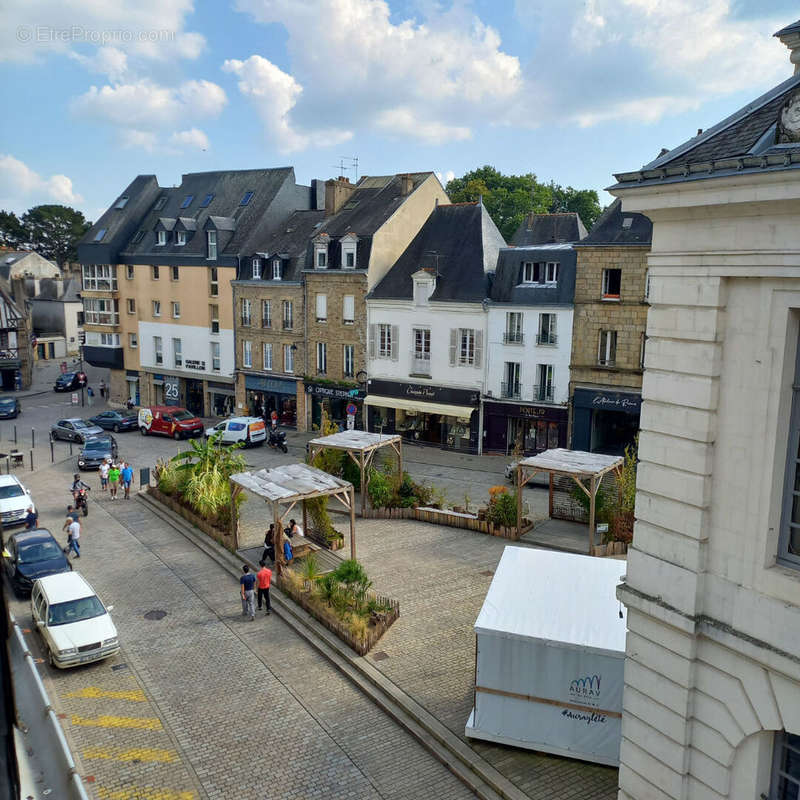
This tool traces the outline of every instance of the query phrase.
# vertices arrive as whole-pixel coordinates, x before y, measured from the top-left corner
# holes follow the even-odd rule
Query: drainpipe
[[[236,321],[237,317],[236,298],[236,287],[232,285],[232,302],[233,306],[232,311],[233,339],[233,354],[234,362],[233,366],[234,388],[234,399],[233,404],[235,414],[239,411],[236,395],[238,383],[238,377],[239,371],[236,367],[238,350],[237,329]],[[237,265],[235,281],[238,281],[241,274],[241,256],[237,254]],[[245,393],[245,401],[246,399],[246,391]]]
[[[483,406],[484,400],[483,395],[483,391],[481,391],[479,399],[479,417],[478,440],[478,455],[482,455],[482,451],[484,420],[484,410]]]
[[[304,331],[303,343],[304,375],[309,374],[308,365],[308,294],[307,279],[301,274],[301,278],[303,286],[303,301],[304,305],[303,309]],[[309,394],[306,390],[305,382],[303,386],[305,394],[306,418],[306,431],[312,431],[313,419],[311,405],[313,402],[313,395],[309,399]]]

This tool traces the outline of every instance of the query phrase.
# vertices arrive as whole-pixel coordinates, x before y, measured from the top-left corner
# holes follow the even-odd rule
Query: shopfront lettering
[[[436,402],[475,407],[479,405],[481,395],[477,391],[422,384],[414,384],[378,379],[371,379],[368,385],[370,394],[387,397],[408,398],[429,402]]]
[[[325,397],[339,399],[349,399],[357,401],[363,399],[364,393],[357,389],[338,388],[316,384],[308,384],[306,388],[307,393],[320,397]]]
[[[572,711],[568,709],[565,709],[561,712],[564,717],[591,725],[595,723],[606,723],[607,719],[606,715],[601,713],[581,713]]]
[[[205,371],[206,367],[206,362],[197,360],[185,360],[184,365],[187,369],[193,369],[198,370]]]
[[[433,399],[436,397],[436,393],[432,387],[426,386],[420,386],[408,385],[406,388],[405,394],[412,397],[421,398]]]
[[[592,400],[592,405],[596,407],[625,410],[623,411],[636,410],[640,407],[640,400],[636,400],[623,397],[611,397],[604,395],[597,395]]]

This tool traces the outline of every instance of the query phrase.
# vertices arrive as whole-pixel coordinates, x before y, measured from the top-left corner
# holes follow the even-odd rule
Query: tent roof
[[[338,492],[351,488],[351,484],[317,468],[301,463],[297,463],[251,472],[238,473],[231,476],[231,481],[269,501],[289,502]]]
[[[506,546],[474,627],[476,633],[549,642],[606,653],[625,655],[626,610],[616,599],[615,589],[626,569],[623,561],[529,548]],[[621,609],[624,618],[618,617]]]
[[[524,467],[544,471],[550,471],[577,476],[586,475],[593,475],[598,476],[623,464],[624,458],[616,456],[557,448],[544,451],[538,455],[523,459],[518,463]]]
[[[309,440],[309,445],[360,451],[378,446],[388,445],[401,439],[398,435],[381,434],[357,430],[347,430]]]

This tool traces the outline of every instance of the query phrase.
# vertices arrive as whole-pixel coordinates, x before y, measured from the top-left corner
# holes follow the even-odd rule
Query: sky
[[[715,123],[791,75],[788,50],[771,34],[799,17],[797,3],[784,0],[285,0],[3,0],[3,24],[0,34],[0,94],[6,119],[0,140],[0,208],[20,213],[40,203],[67,203],[96,220],[137,174],[155,174],[162,186],[178,185],[185,172],[292,165],[301,184],[314,178],[434,170],[443,182],[487,163],[507,173],[535,173],[539,179],[601,192],[613,182],[612,173],[636,168]]]

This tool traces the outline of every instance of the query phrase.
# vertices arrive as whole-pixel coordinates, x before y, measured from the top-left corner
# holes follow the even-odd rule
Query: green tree
[[[26,236],[24,227],[14,212],[8,212],[3,209],[0,213],[0,243],[6,247],[17,248],[21,247],[26,241]]]
[[[61,205],[40,205],[30,209],[20,218],[27,238],[34,250],[44,257],[50,259],[63,266],[66,262],[77,258],[77,243],[91,225],[80,211]]]
[[[571,186],[563,187],[552,181],[548,186],[551,194],[550,213],[567,212],[577,212],[587,230],[591,229],[602,210],[596,190],[586,189],[575,189]]]

